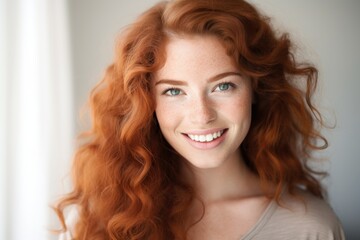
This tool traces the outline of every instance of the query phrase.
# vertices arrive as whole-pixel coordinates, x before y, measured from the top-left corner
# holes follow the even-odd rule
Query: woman
[[[344,239],[340,223],[330,207],[323,199],[324,190],[314,175],[318,174],[307,165],[313,151],[325,148],[328,144],[315,127],[322,124],[321,116],[312,103],[311,97],[316,87],[317,70],[308,64],[297,64],[291,51],[291,43],[287,35],[276,36],[267,19],[259,14],[253,6],[242,0],[177,0],[158,4],[143,14],[127,31],[119,42],[115,61],[108,69],[104,79],[94,90],[91,97],[92,119],[92,129],[83,137],[87,140],[78,150],[74,160],[73,171],[74,190],[58,204],[57,211],[68,236],[77,239]],[[76,205],[76,215],[72,223],[65,224],[63,213],[65,206]]]

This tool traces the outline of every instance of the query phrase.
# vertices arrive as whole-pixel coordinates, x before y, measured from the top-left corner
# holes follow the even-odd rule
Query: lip
[[[217,128],[215,129],[199,130],[195,130],[188,132],[182,134],[184,134],[189,135],[187,134],[194,135],[203,135],[212,134],[219,131],[224,131],[228,129],[221,128]]]
[[[221,144],[224,141],[227,134],[227,130],[229,129],[222,129],[218,128],[220,129],[202,130],[197,131],[193,131],[186,133],[184,133],[182,134],[187,141],[190,145],[197,149],[204,150],[209,150],[214,148]],[[213,133],[223,130],[223,134],[219,137],[210,142],[200,142],[192,140],[187,134],[200,135],[204,135]]]

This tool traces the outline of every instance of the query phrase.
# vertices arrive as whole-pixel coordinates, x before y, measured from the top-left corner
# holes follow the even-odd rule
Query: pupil
[[[224,84],[220,85],[220,90],[228,90],[229,86],[229,84]]]
[[[171,91],[171,95],[178,95],[179,94],[179,90],[177,89],[172,89]]]

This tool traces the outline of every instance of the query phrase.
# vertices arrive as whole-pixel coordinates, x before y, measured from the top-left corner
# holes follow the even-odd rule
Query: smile
[[[188,137],[192,140],[198,142],[211,142],[216,139],[220,137],[224,132],[224,130],[221,130],[216,132],[204,135],[187,134]]]

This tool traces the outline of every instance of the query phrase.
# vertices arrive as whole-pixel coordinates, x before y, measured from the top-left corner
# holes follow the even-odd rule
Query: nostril
[[[215,120],[217,115],[215,110],[209,106],[202,105],[193,108],[194,110],[191,115],[191,118],[194,122],[206,124]]]
[[[208,124],[212,122],[216,119],[217,115],[216,108],[215,110],[214,106],[211,101],[206,95],[207,94],[200,94],[198,95],[193,97],[189,107],[192,109],[188,112],[190,113],[189,119],[195,124],[201,125]]]

